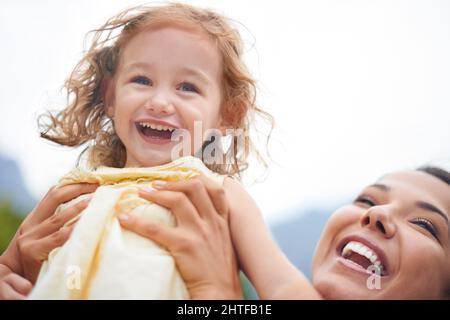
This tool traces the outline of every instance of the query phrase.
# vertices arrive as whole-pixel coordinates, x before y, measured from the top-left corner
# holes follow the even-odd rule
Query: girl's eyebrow
[[[144,69],[151,68],[151,65],[144,62],[134,62],[136,63],[132,63],[125,66],[124,68],[126,72],[132,71],[134,69]]]
[[[422,209],[439,214],[442,217],[446,220],[448,226],[449,224],[449,219],[447,215],[443,211],[431,204],[427,202],[422,201],[418,201],[417,203],[416,201],[416,206]]]
[[[206,84],[210,84],[210,80],[208,76],[202,71],[197,69],[198,68],[187,67],[183,67],[181,70],[183,73],[197,77],[199,79]]]
[[[196,68],[192,68],[192,67],[187,66],[182,68],[181,67],[180,71],[188,75],[194,76],[206,84],[210,84],[210,80],[208,76],[202,71]],[[144,62],[135,62],[130,64],[129,64],[124,67],[125,72],[130,72],[134,70],[135,69],[148,69],[152,68],[152,65]]]

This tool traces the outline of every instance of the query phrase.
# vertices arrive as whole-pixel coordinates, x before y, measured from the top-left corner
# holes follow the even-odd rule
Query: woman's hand
[[[32,284],[26,279],[10,271],[10,269],[3,265],[0,265],[0,300],[23,300],[28,295],[32,288]]]
[[[87,184],[74,184],[65,186],[58,188],[52,187],[43,199],[32,211],[23,222],[10,245],[3,255],[4,260],[9,267],[13,272],[23,276],[33,283],[35,282],[43,261],[47,259],[50,252],[54,249],[63,245],[67,240],[73,230],[74,224],[64,226],[68,221],[76,217],[83,210],[87,207],[89,200],[82,201],[63,210],[56,215],[55,212],[58,206],[75,198],[83,194],[93,193],[99,185]]]
[[[229,215],[228,203],[224,190],[221,185],[203,176],[199,176],[187,181],[166,183],[161,181],[152,185],[159,190],[143,189],[139,192],[141,197],[165,207],[172,211],[177,220],[177,226],[173,228],[125,214],[118,216],[123,227],[150,239],[167,248],[174,258],[180,273],[186,284],[192,299],[242,299],[238,269],[228,223]]]

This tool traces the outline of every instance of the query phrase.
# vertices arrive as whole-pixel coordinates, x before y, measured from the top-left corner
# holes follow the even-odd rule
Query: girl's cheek
[[[135,92],[132,90],[128,90],[121,95],[116,98],[116,102],[117,106],[121,106],[123,110],[131,111],[139,107],[143,106],[147,103],[149,99],[148,94],[144,94],[141,92]]]

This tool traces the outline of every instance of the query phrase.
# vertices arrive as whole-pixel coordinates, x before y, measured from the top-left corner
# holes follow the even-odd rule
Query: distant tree
[[[0,254],[2,254],[6,249],[9,243],[13,237],[17,230],[23,219],[23,215],[21,215],[13,210],[12,206],[10,201],[0,201]]]

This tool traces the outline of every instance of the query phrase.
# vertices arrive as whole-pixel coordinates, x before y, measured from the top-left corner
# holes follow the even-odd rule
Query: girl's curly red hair
[[[113,122],[107,117],[104,105],[105,79],[113,77],[122,52],[127,43],[138,33],[165,24],[172,24],[199,29],[207,34],[215,43],[221,55],[223,68],[221,116],[229,127],[243,130],[245,142],[240,144],[235,140],[224,153],[226,159],[232,159],[231,163],[207,165],[210,169],[220,174],[238,175],[247,168],[249,152],[254,152],[260,161],[265,162],[249,137],[249,128],[254,116],[259,115],[270,122],[273,128],[273,118],[256,105],[256,82],[251,76],[243,61],[243,43],[237,29],[233,28],[226,18],[212,11],[183,4],[170,4],[162,6],[140,6],[128,9],[111,18],[101,27],[92,31],[93,37],[89,47],[65,83],[68,105],[65,109],[54,114],[49,112],[41,116],[38,121],[42,137],[61,145],[70,146],[79,146],[91,142],[81,155],[88,151],[88,165],[93,168],[100,166],[124,167],[126,159],[125,147],[115,132]],[[242,146],[242,150],[237,150],[237,146]]]

